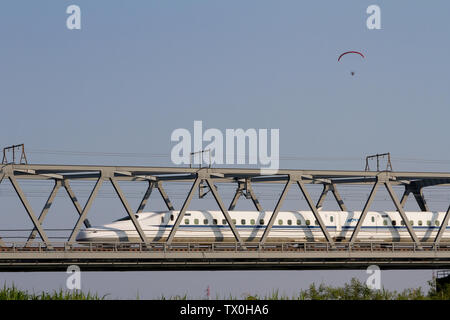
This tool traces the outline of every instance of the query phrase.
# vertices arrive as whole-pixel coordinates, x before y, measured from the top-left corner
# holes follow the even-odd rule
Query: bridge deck
[[[332,246],[328,243],[270,243],[262,245],[254,244],[231,244],[207,243],[203,244],[179,243],[168,245],[164,243],[153,243],[146,245],[139,243],[94,243],[89,245],[71,244],[54,244],[48,247],[42,246],[25,247],[14,243],[0,248],[0,271],[54,271],[65,270],[70,265],[77,265],[84,271],[164,270],[242,270],[259,269],[263,270],[286,269],[364,269],[373,264],[383,269],[441,269],[450,267],[450,244],[423,244],[420,248],[414,243],[340,243]]]

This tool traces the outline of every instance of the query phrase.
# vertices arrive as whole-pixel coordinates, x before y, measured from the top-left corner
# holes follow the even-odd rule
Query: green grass
[[[361,282],[358,279],[354,278],[349,282],[340,287],[327,286],[323,284],[317,285],[313,283],[305,290],[301,289],[295,294],[290,296],[280,293],[278,289],[272,291],[271,293],[264,295],[245,293],[240,297],[236,297],[230,294],[222,297],[216,294],[215,299],[219,300],[450,300],[450,284],[446,284],[438,288],[435,287],[433,281],[429,281],[429,288],[428,292],[424,292],[421,287],[414,289],[406,289],[400,292],[387,290],[383,288],[379,290],[370,289],[366,284]],[[38,294],[18,289],[13,283],[10,287],[5,284],[0,291],[0,300],[102,300],[106,299],[107,295],[101,296],[97,294],[85,293],[79,290],[62,290],[50,292],[43,292]],[[185,294],[166,297],[162,295],[156,298],[160,300],[179,300],[202,299],[206,298],[190,297],[185,293]],[[138,291],[136,299],[140,299]]]
[[[0,300],[104,300],[106,297],[106,295],[101,297],[96,294],[87,293],[77,290],[69,291],[65,291],[61,289],[58,291],[54,290],[53,292],[43,292],[39,294],[34,293],[30,293],[27,291],[18,289],[13,283],[10,287],[6,287],[6,282],[3,287],[0,291]]]
[[[283,300],[450,300],[450,283],[437,291],[432,281],[429,282],[430,289],[425,293],[421,287],[414,289],[406,289],[402,291],[390,291],[384,288],[377,290],[370,289],[366,284],[353,277],[350,282],[341,287],[327,286],[323,284],[317,285],[313,283],[305,290],[301,289],[297,294],[291,295],[280,294],[278,289],[272,291],[271,293],[264,295],[245,293],[240,297],[236,297],[230,294],[222,297],[216,296],[217,300]],[[167,297],[161,296],[158,298],[162,300],[197,299],[204,299],[206,298],[190,297],[186,295]]]

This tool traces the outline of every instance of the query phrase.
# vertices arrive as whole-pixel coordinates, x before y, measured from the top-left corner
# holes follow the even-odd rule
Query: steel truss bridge
[[[41,271],[64,270],[70,265],[77,264],[84,270],[189,270],[206,269],[210,270],[247,269],[318,269],[365,268],[372,264],[388,269],[450,268],[450,242],[442,242],[441,238],[448,224],[450,206],[433,241],[420,242],[405,214],[404,206],[409,195],[413,195],[422,211],[430,211],[421,191],[426,187],[450,185],[450,173],[436,172],[350,171],[322,170],[280,170],[275,174],[266,174],[259,169],[200,168],[115,166],[6,164],[1,167],[0,181],[8,179],[25,209],[33,225],[33,229],[25,243],[8,243],[0,238],[0,271]],[[82,226],[89,227],[88,213],[103,183],[110,182],[140,237],[140,243],[92,243],[88,245],[76,242],[76,237]],[[197,190],[201,198],[210,191],[235,237],[234,243],[181,243],[173,240],[193,197]],[[288,190],[297,186],[307,203],[324,235],[326,242],[302,242],[268,243],[267,237],[285,200]],[[362,213],[349,240],[345,242],[334,242],[318,212],[330,192],[343,212],[347,210],[337,186],[344,185],[371,185],[372,189],[362,209]],[[163,242],[150,242],[134,215],[143,211],[153,190],[157,189],[169,210],[175,210],[163,185],[171,182],[187,182],[192,184],[167,239]],[[243,241],[229,214],[241,196],[251,199],[258,212],[263,210],[251,186],[259,183],[283,184],[284,188],[274,207],[270,218],[261,238],[249,243]],[[411,242],[381,243],[357,241],[361,226],[380,187],[385,187],[411,237]],[[60,188],[64,189],[73,204],[78,218],[66,241],[59,243],[51,242],[42,224]],[[44,206],[37,217],[19,184],[19,180],[51,180],[55,183]],[[148,187],[136,211],[132,209],[119,185],[119,181],[147,181]],[[70,185],[71,181],[96,181],[94,186],[84,206],[80,204]],[[236,185],[236,191],[230,205],[226,206],[216,188],[216,183],[230,183]],[[322,184],[323,190],[317,202],[313,201],[306,187],[310,184]],[[399,200],[392,186],[404,186],[404,193]],[[0,213],[0,225],[9,216],[4,213]]]

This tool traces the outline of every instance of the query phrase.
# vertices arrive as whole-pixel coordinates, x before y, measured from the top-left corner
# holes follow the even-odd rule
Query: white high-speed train
[[[173,240],[186,242],[201,241],[209,242],[230,241],[236,240],[221,211],[187,211],[175,235]],[[311,211],[288,211],[279,213],[266,241],[324,241],[325,239],[319,225]],[[412,241],[407,229],[399,213],[382,211],[383,212],[368,212],[357,237],[361,241]],[[75,239],[80,242],[140,242],[140,238],[129,216],[108,224],[81,230]],[[157,212],[144,212],[135,215],[147,238],[151,241],[162,241],[167,238],[180,211],[161,211]],[[268,223],[272,213],[271,211],[260,212],[254,211],[228,211],[243,241],[258,241]],[[332,238],[338,241],[348,240],[353,232],[361,212],[357,211],[342,212],[338,211],[318,211]],[[445,212],[406,212],[408,219],[420,241],[433,241],[445,216]],[[450,229],[448,225],[440,241],[450,241]]]

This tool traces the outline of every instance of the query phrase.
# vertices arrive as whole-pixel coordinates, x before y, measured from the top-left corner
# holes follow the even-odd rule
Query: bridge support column
[[[60,189],[61,185],[61,180],[55,180],[55,183],[53,188],[44,206],[38,219],[38,222],[42,225],[43,222],[55,198],[59,189]],[[29,236],[27,241],[25,245],[26,246],[30,245],[32,242],[36,237],[37,230],[38,229],[34,228]]]
[[[29,217],[32,221],[35,228],[39,234],[42,240],[47,246],[48,248],[52,248],[51,247],[49,243],[49,240],[41,225],[41,224],[36,217],[31,207],[22,190],[16,180],[13,174],[12,174],[8,177],[15,190],[27,212]]]
[[[93,201],[96,197],[101,186],[103,182],[103,172],[97,181],[96,184],[91,193],[78,219],[76,224],[69,237],[68,242],[69,244],[73,244],[80,229],[82,224],[86,218],[88,212],[93,202]]]
[[[139,222],[137,221],[136,217],[128,203],[120,187],[117,182],[114,178],[110,177],[109,179],[115,190],[124,207],[128,214],[131,219],[132,222],[142,241],[146,244],[150,243],[149,242],[142,229]]]

